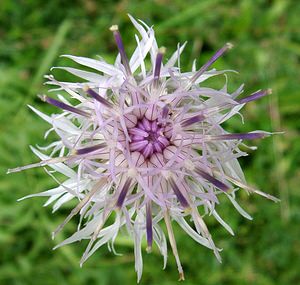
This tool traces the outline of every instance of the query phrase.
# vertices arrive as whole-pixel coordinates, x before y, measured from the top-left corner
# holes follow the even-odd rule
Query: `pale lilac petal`
[[[89,58],[76,56],[68,55],[62,55],[62,57],[66,57],[71,59],[76,62],[87,67],[95,69],[111,76],[113,76],[117,74],[122,74],[122,72],[118,69],[112,65],[107,63],[103,61],[91,59]]]

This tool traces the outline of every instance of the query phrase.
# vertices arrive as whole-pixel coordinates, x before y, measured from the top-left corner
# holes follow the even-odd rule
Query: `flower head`
[[[237,98],[242,93],[243,85],[234,92],[229,94],[226,86],[220,90],[204,87],[204,80],[226,72],[209,68],[215,61],[232,47],[228,42],[219,50],[198,70],[194,64],[192,72],[183,72],[177,63],[185,45],[179,46],[169,60],[165,60],[165,48],[159,48],[154,35],[154,30],[141,21],[129,17],[142,38],[136,36],[137,46],[130,60],[127,55],[117,25],[111,27],[119,52],[114,65],[109,64],[102,59],[93,59],[68,55],[64,56],[79,64],[96,70],[92,72],[74,68],[56,67],[84,79],[83,83],[61,82],[50,75],[47,83],[56,87],[53,91],[66,94],[77,102],[72,104],[59,93],[57,99],[44,95],[40,99],[62,110],[58,114],[46,115],[30,106],[30,108],[51,125],[51,130],[59,136],[58,140],[43,148],[32,148],[33,152],[40,158],[41,162],[10,170],[14,172],[33,167],[42,166],[52,169],[48,172],[60,185],[44,192],[27,196],[50,196],[46,204],[54,203],[54,210],[72,199],[78,200],[78,204],[53,233],[53,238],[73,216],[80,215],[80,226],[74,234],[56,247],[89,238],[89,243],[82,257],[81,265],[102,245],[109,244],[114,252],[113,244],[121,228],[125,229],[134,242],[135,266],[139,281],[142,273],[142,239],[146,240],[148,253],[155,243],[164,258],[164,267],[167,260],[167,236],[178,267],[180,279],[184,279],[172,225],[173,220],[194,240],[213,251],[217,258],[221,260],[219,252],[198,209],[203,208],[205,213],[211,214],[233,235],[232,229],[217,213],[216,206],[219,202],[218,195],[225,195],[243,216],[251,218],[235,201],[235,193],[239,187],[277,201],[273,197],[247,185],[237,159],[247,154],[238,148],[244,139],[249,140],[269,136],[268,132],[258,131],[247,133],[227,133],[221,124],[238,113],[245,104],[268,94],[270,90],[258,91],[242,99]],[[54,175],[58,171],[66,176],[65,182],[59,182]],[[145,67],[147,59],[151,64],[150,70]],[[166,233],[161,228],[162,222],[166,224]]]

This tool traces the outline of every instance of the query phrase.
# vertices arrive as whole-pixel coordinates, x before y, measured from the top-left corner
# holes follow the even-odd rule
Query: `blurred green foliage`
[[[42,169],[35,169],[12,175],[5,175],[6,169],[32,162],[37,160],[30,151],[28,145],[46,145],[42,134],[49,126],[31,112],[25,104],[31,104],[46,112],[53,110],[39,101],[35,94],[46,92],[43,75],[48,73],[51,66],[70,65],[70,61],[59,57],[60,53],[93,57],[100,55],[112,63],[117,52],[112,35],[108,29],[112,24],[118,24],[129,53],[135,47],[134,30],[126,14],[130,13],[134,16],[155,25],[159,44],[168,47],[169,56],[179,42],[189,41],[181,61],[182,67],[187,70],[195,57],[200,65],[217,49],[230,40],[236,47],[215,64],[215,68],[239,70],[240,74],[229,74],[229,85],[232,90],[242,83],[246,83],[246,93],[270,86],[274,91],[271,96],[249,104],[243,111],[245,122],[243,126],[239,118],[232,119],[227,125],[228,130],[245,131],[260,129],[274,131],[284,131],[285,135],[277,135],[255,143],[260,148],[241,161],[249,183],[280,198],[282,203],[276,204],[257,196],[248,196],[241,190],[238,199],[241,205],[254,217],[253,221],[244,220],[225,200],[219,207],[219,211],[237,233],[233,238],[211,218],[207,220],[213,236],[218,246],[223,248],[223,264],[218,264],[211,252],[187,238],[184,233],[176,228],[177,241],[186,277],[185,284],[250,284],[263,285],[274,284],[287,285],[300,283],[300,243],[299,239],[300,205],[299,177],[300,153],[299,133],[300,129],[299,59],[300,55],[300,2],[296,0],[243,0],[239,1],[205,0],[107,1],[85,0],[39,0],[1,0],[0,7],[0,174],[0,285],[107,284],[136,284],[132,244],[125,236],[117,240],[117,249],[123,256],[114,256],[104,247],[99,251],[80,269],[78,263],[87,243],[73,244],[53,252],[50,248],[76,230],[76,220],[70,222],[63,233],[53,242],[49,235],[71,209],[66,206],[54,215],[50,209],[41,207],[43,198],[30,199],[17,204],[16,199],[30,193],[35,193],[56,185]],[[144,253],[144,271],[141,284],[176,284],[178,276],[175,263],[171,253],[166,270],[162,272],[162,259],[155,250],[151,255]],[[220,77],[220,83],[224,84],[224,78]],[[60,74],[61,78],[68,75]]]

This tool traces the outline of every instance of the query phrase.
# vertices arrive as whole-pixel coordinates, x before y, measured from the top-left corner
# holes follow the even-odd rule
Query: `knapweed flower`
[[[98,249],[105,244],[115,253],[114,242],[121,230],[129,235],[134,242],[135,269],[140,280],[142,272],[142,246],[146,241],[147,253],[155,243],[164,258],[164,268],[167,261],[167,237],[177,264],[180,279],[185,279],[173,231],[172,223],[176,222],[192,239],[213,251],[219,261],[219,249],[215,244],[203,219],[206,214],[213,215],[220,224],[233,235],[232,228],[218,215],[219,195],[225,195],[242,216],[252,219],[235,201],[235,193],[239,188],[256,193],[276,201],[273,197],[247,185],[237,159],[248,154],[240,149],[243,140],[262,138],[270,134],[261,130],[248,133],[228,133],[221,124],[238,113],[245,104],[268,94],[271,90],[261,90],[243,98],[238,98],[243,90],[243,85],[231,94],[227,90],[227,83],[220,91],[204,86],[205,79],[227,72],[210,69],[211,65],[233,46],[227,43],[219,50],[198,70],[194,63],[191,71],[183,72],[180,68],[179,59],[185,45],[179,46],[169,59],[165,60],[165,48],[158,47],[153,29],[129,16],[140,36],[135,36],[137,46],[129,60],[127,55],[117,25],[111,27],[119,53],[113,65],[101,59],[93,59],[69,55],[64,56],[96,72],[66,67],[54,67],[68,72],[85,80],[79,83],[59,82],[53,75],[47,76],[49,84],[56,87],[50,91],[58,92],[57,99],[42,94],[40,99],[62,110],[57,114],[47,116],[30,105],[31,109],[52,126],[46,135],[54,131],[60,138],[46,147],[31,148],[42,161],[8,171],[14,172],[42,165],[57,182],[59,186],[41,193],[24,197],[50,196],[46,204],[54,203],[53,210],[57,209],[74,198],[79,203],[53,233],[53,238],[76,215],[80,215],[80,223],[75,233],[61,243],[57,247],[85,239],[90,240],[81,260],[81,265]],[[55,177],[55,173],[63,174],[67,179],[62,183]]]

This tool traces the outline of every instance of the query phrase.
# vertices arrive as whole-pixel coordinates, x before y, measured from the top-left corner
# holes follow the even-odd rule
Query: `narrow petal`
[[[50,104],[57,107],[70,112],[75,113],[82,116],[86,117],[90,117],[90,114],[84,111],[72,106],[66,104],[62,102],[52,98],[45,95],[41,95],[43,96],[40,96],[41,100]]]
[[[105,181],[106,180],[102,179],[101,180],[97,182],[90,192],[85,196],[71,212],[63,222],[64,223],[60,224],[52,234],[52,238],[54,238],[73,217],[88,203],[96,192],[99,191],[99,187],[100,188],[104,185]]]
[[[268,90],[260,90],[254,93],[247,97],[243,98],[239,100],[238,99],[238,103],[242,104],[247,103],[251,101],[253,101],[263,97],[267,95],[272,94],[272,90],[270,89],[266,89]]]
[[[266,137],[270,135],[270,133],[266,132],[251,132],[247,133],[244,133],[228,134],[212,136],[209,136],[209,140],[241,140],[248,139],[246,140],[260,139]]]
[[[91,82],[95,82],[99,83],[99,82],[103,81],[104,77],[101,75],[94,73],[95,72],[90,72],[74,68],[66,67],[52,67],[51,70],[56,69],[66,70],[66,71],[79,77],[89,81]]]
[[[101,96],[96,92],[93,89],[89,88],[86,84],[83,89],[84,91],[96,100],[105,106],[109,108],[113,108],[113,104]]]
[[[194,116],[184,120],[185,121],[181,122],[181,126],[183,127],[187,127],[191,125],[196,123],[201,122],[205,119],[205,116],[203,115],[198,115]]]
[[[209,59],[207,63],[202,66],[199,71],[197,71],[195,75],[191,78],[190,82],[193,83],[211,66],[216,60],[224,54],[227,50],[232,48],[233,46],[231,43],[227,43],[219,50]]]
[[[151,201],[148,201],[146,204],[146,228],[147,246],[147,252],[151,252],[152,248],[153,238],[153,233],[152,220],[152,216]]]
[[[121,56],[121,59],[125,69],[128,76],[131,76],[132,74],[129,64],[128,58],[126,54],[124,46],[122,40],[121,35],[118,29],[118,26],[116,25],[114,25],[109,29],[113,32],[116,43]]]
[[[88,147],[75,150],[75,152],[77,155],[81,155],[96,151],[103,148],[107,146],[106,143],[101,143],[103,144],[100,144]]]
[[[225,192],[229,190],[229,187],[225,184],[212,176],[206,172],[202,170],[199,168],[195,168],[195,172],[202,177],[207,180],[215,186],[221,190]]]
[[[164,47],[162,47],[158,49],[158,53],[157,53],[155,65],[154,70],[154,87],[157,88],[158,86],[161,69],[163,56],[165,54],[166,50],[166,48]]]
[[[71,59],[76,62],[80,64],[97,70],[111,76],[115,76],[117,74],[122,74],[122,72],[117,68],[112,65],[107,63],[102,60],[102,61],[89,58],[76,56],[68,55],[62,55],[62,57],[66,57]]]
[[[189,208],[189,206],[190,206],[188,202],[182,193],[177,185],[173,179],[174,178],[170,178],[169,181],[170,184],[178,200],[184,209],[185,208]]]
[[[182,266],[180,260],[178,252],[174,234],[173,229],[171,223],[170,217],[168,212],[165,212],[164,217],[167,228],[169,239],[170,244],[176,261],[179,274],[179,281],[184,280],[184,274]]]
[[[132,181],[132,178],[127,178],[127,179],[117,199],[116,206],[116,207],[120,208],[122,207],[124,202],[129,189]]]

